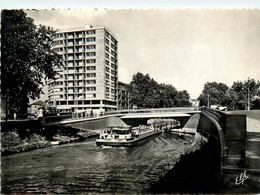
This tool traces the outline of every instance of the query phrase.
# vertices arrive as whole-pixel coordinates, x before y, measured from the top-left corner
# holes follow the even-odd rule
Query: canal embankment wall
[[[48,147],[59,144],[65,144],[71,142],[83,141],[90,138],[98,136],[98,133],[87,129],[92,127],[96,125],[98,128],[104,126],[111,123],[117,119],[108,119],[103,121],[88,122],[88,125],[83,124],[71,125],[53,125],[43,126],[41,120],[16,120],[1,123],[1,155],[7,155],[26,151],[42,148]],[[95,124],[100,122],[100,127]]]

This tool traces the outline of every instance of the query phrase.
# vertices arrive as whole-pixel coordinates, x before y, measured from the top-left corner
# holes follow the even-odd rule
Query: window
[[[96,84],[96,80],[87,80],[87,82],[86,80],[87,84]]]
[[[87,87],[87,89],[86,87],[87,91],[95,91],[96,89],[96,87]]]
[[[111,53],[114,57],[115,56],[115,52],[112,50],[111,49]]]
[[[106,45],[105,49],[108,53],[109,51],[109,47],[107,46]]]
[[[105,63],[107,64],[105,65],[109,65],[109,61],[107,59]]]
[[[105,30],[105,35],[109,38],[110,38],[110,34],[106,31]]]
[[[106,78],[109,79],[109,74],[106,73]]]
[[[109,58],[109,54],[107,53],[106,53],[106,58],[110,59]]]
[[[87,76],[88,77],[96,77],[96,73],[90,73],[86,74]]]
[[[115,38],[111,36],[111,41],[114,42],[115,42]]]
[[[87,45],[86,48],[89,49],[95,49],[97,47],[94,45]]]
[[[88,62],[86,63],[96,63],[96,60],[94,59],[90,59],[86,61]]]
[[[95,42],[96,40],[96,38],[94,37],[90,37],[85,40],[88,42]]]
[[[88,52],[87,51],[86,56],[96,56],[96,52]]]
[[[77,34],[76,32],[76,37],[82,37],[82,32],[78,32]]]
[[[93,103],[91,104],[100,104],[100,100],[95,100],[91,102]]]
[[[110,73],[109,72],[109,68],[107,67],[106,67],[106,72]]]
[[[106,92],[109,92],[109,88],[107,86],[106,88]]]
[[[109,46],[109,41],[106,37],[105,40],[106,44],[108,44]]]
[[[94,66],[89,66],[88,65],[87,70],[96,70],[96,67]]]

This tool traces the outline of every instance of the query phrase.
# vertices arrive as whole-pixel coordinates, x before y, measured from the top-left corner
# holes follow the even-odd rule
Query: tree
[[[229,91],[231,95],[232,108],[235,109],[240,109],[238,110],[247,109],[248,107],[248,102],[249,100],[249,105],[251,101],[256,102],[252,100],[254,100],[255,96],[259,96],[260,94],[260,82],[253,79],[248,78],[246,81],[242,82],[243,81],[238,81],[234,82]]]
[[[176,105],[177,97],[177,93],[178,93],[175,87],[171,86],[173,85],[160,84],[160,106],[161,108],[166,107],[166,108],[169,107],[175,107]]]
[[[149,75],[148,74],[144,75],[143,74],[138,72],[137,74],[133,75],[133,78],[129,86],[130,98],[130,104],[135,105],[140,108],[158,108],[171,107],[180,106],[178,107],[186,106],[190,106],[191,104],[189,101],[189,95],[187,91],[186,90],[178,92],[174,86],[163,84],[158,84],[155,80],[151,79]]]
[[[144,100],[147,95],[148,91],[148,84],[150,80],[150,76],[148,74],[144,75],[143,74],[138,72],[137,74],[133,75],[132,81],[131,82],[129,86],[129,91],[131,95],[130,99],[130,103],[133,105],[135,105],[142,108],[146,107],[146,104]]]
[[[207,82],[204,86],[204,88],[198,99],[199,99],[200,105],[201,106],[207,106],[209,100],[210,104],[211,105],[227,105],[227,104],[229,101],[229,97],[228,92],[227,94],[229,88],[226,84],[222,83],[212,82]]]
[[[27,112],[27,106],[30,98],[34,100],[38,98],[43,93],[42,88],[45,78],[54,79],[56,74],[55,67],[61,65],[61,57],[51,49],[53,41],[52,40],[55,32],[52,28],[43,26],[36,27],[33,22],[33,19],[29,18],[23,10],[3,10],[1,14],[1,25],[2,55],[1,59],[2,65],[1,69],[2,81],[1,89],[2,93],[7,99],[10,112],[17,112],[22,114]]]
[[[190,96],[186,90],[182,90],[184,91],[179,91],[177,94],[177,98],[176,105],[177,107],[190,106],[191,106],[191,102],[189,100]]]

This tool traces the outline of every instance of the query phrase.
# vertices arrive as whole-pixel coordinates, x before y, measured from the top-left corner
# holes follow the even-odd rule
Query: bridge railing
[[[112,111],[107,111],[103,114],[106,115],[124,114],[139,113],[150,113],[167,112],[175,112],[190,111],[194,111],[198,110],[197,108],[193,107],[176,107],[174,108],[159,108],[143,109],[129,109],[128,111],[128,109]]]
[[[225,119],[226,114],[218,110],[205,107],[203,107],[202,110],[203,111],[216,120],[224,132],[224,134],[226,134],[226,130]]]

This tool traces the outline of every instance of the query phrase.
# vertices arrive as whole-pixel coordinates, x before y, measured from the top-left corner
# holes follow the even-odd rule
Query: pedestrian
[[[14,113],[14,120],[16,120],[17,115],[18,114]]]

